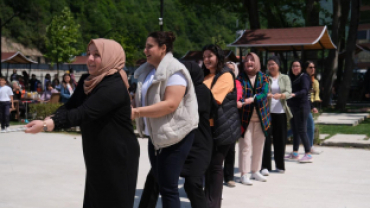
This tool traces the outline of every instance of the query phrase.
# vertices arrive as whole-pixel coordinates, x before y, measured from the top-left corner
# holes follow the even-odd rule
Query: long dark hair
[[[209,44],[209,45],[204,46],[202,50],[202,56],[206,50],[210,50],[212,53],[216,55],[218,63],[217,62],[216,74],[220,72],[224,67],[224,53],[222,49],[217,45],[213,44]],[[204,76],[207,76],[209,73],[210,75],[210,70],[205,67],[204,62],[202,65],[202,68],[204,72]]]
[[[316,77],[315,78],[316,75],[315,74],[311,75],[308,74],[307,69],[310,64],[311,64],[315,65],[316,64],[312,61],[309,60],[305,62],[304,65],[304,69],[303,67],[304,72],[310,76],[310,79],[312,83],[314,81]]]
[[[70,75],[71,74],[64,74],[63,76],[62,83],[65,88],[67,84],[64,79],[66,77],[64,76],[69,76],[70,78],[70,82],[69,83],[73,89],[74,87],[75,89],[74,83]]]
[[[289,73],[288,74],[291,79],[291,80],[295,79],[296,76],[293,74],[292,69],[294,63],[298,62],[300,64],[301,68],[301,73],[303,73],[304,72],[302,68],[302,64],[300,60],[297,59],[292,61],[290,66]]]

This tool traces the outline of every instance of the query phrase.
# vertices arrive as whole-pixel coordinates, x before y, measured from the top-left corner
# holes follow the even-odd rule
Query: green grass
[[[25,123],[23,122],[13,121],[11,121],[9,122],[10,126],[19,125],[25,125]]]
[[[320,134],[329,134],[330,136],[334,135],[338,133],[343,134],[363,134],[367,135],[368,138],[370,138],[370,118],[367,118],[358,125],[356,126],[335,125],[316,125],[316,127],[318,127],[320,131]]]

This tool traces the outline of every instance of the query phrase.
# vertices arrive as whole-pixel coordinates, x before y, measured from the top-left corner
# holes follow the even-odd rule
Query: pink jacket
[[[239,80],[234,81],[236,82],[237,97],[237,101],[239,101],[242,97],[243,91],[242,86]]]

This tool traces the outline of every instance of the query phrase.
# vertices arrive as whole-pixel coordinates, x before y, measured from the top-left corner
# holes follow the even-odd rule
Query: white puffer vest
[[[156,70],[153,81],[150,87],[148,88],[146,96],[146,106],[148,106],[163,101],[167,82],[170,76],[178,72],[181,72],[187,80],[187,87],[185,95],[177,108],[174,112],[159,118],[146,118],[149,132],[153,144],[156,150],[173,145],[181,141],[185,136],[198,127],[199,120],[197,99],[191,77],[186,67],[175,58],[170,51],[162,60]],[[137,88],[135,96],[135,103],[136,107],[141,107],[141,95],[142,85],[149,73],[154,67],[147,63],[145,63],[137,69],[134,75],[135,79],[138,79]],[[142,136],[145,128],[143,118],[136,118],[136,127],[141,137]]]

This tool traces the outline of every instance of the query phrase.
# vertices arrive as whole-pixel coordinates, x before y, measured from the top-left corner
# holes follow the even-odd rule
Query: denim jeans
[[[163,208],[180,208],[180,203],[178,187],[178,183],[180,174],[183,168],[183,166],[192,146],[195,134],[193,130],[180,142],[171,146],[164,148],[159,151],[156,151],[150,139],[149,139],[148,143],[148,147],[149,157],[151,163],[154,176],[157,180],[159,185],[159,191],[162,197],[162,202]]]
[[[314,134],[315,126],[313,116],[311,112],[310,112],[307,119],[307,134],[309,141],[309,145],[310,143],[311,147],[313,146],[314,138]]]
[[[306,107],[291,107],[291,112],[292,110],[293,117],[291,120],[291,124],[293,132],[293,151],[298,151],[299,147],[301,141],[304,146],[305,150],[305,153],[309,153],[311,148],[307,134],[307,124],[308,116],[310,112],[310,108],[308,106]]]
[[[9,122],[10,110],[11,102],[7,101],[0,101],[0,117],[1,125],[1,129],[6,129],[4,128],[9,127]]]

